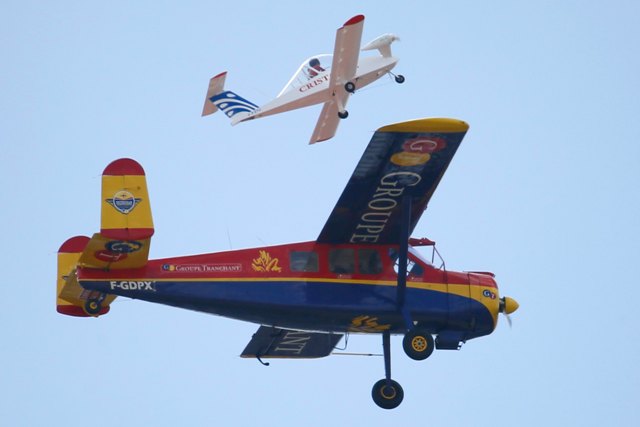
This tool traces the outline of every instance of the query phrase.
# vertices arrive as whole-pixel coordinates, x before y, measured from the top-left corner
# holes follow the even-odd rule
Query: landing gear
[[[372,397],[375,403],[380,407],[384,409],[393,409],[400,405],[404,396],[403,390],[399,383],[391,379],[390,345],[390,332],[387,330],[383,332],[383,351],[385,367],[385,378],[375,383],[372,389]]]
[[[406,333],[403,339],[403,348],[405,352],[411,359],[418,360],[423,360],[429,357],[432,353],[434,349],[434,340],[431,334],[425,332],[419,329],[413,329]]]
[[[338,113],[338,117],[341,119],[345,119],[347,118],[349,114],[348,111],[344,110],[345,111],[339,111]]]
[[[393,409],[400,405],[404,396],[403,390],[399,383],[393,380],[382,379],[375,383],[372,389],[372,397],[375,403],[380,407],[384,409]]]
[[[98,299],[90,299],[85,302],[84,306],[84,310],[85,310],[87,314],[94,316],[98,315],[102,309],[102,305],[100,300]]]
[[[405,82],[405,77],[402,75],[396,75],[395,78],[396,83],[401,84]]]
[[[354,93],[356,88],[355,84],[352,82],[346,82],[344,86],[345,90],[350,93]]]

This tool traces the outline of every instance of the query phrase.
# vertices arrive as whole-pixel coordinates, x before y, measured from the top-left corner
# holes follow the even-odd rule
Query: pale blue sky
[[[640,7],[636,1],[434,2],[226,2],[182,1],[106,2],[5,0],[0,7],[0,144],[1,256],[4,274],[0,303],[0,424],[10,426],[59,425],[194,425],[427,425],[442,426],[637,425],[640,421],[640,338],[636,296],[640,233],[638,116],[640,112]],[[392,340],[393,376],[405,387],[405,401],[394,411],[382,411],[371,402],[370,386],[384,375],[382,358],[333,357],[315,361],[275,361],[267,368],[238,356],[258,326],[123,298],[101,319],[72,319],[55,313],[56,250],[67,237],[98,231],[100,175],[106,164],[119,157],[137,158],[147,173],[156,230],[150,254],[154,258],[315,239],[376,127],[429,115],[467,120],[471,128],[414,234],[435,240],[450,269],[495,271],[502,292],[521,302],[510,330],[504,321],[491,336],[470,341],[458,352],[438,351],[428,361],[416,362],[402,354],[399,336]],[[209,77],[228,70],[227,86],[260,105],[279,92],[304,57],[333,50],[335,29],[358,12],[366,16],[363,43],[389,31],[403,39],[392,47],[400,59],[396,70],[408,79],[401,87],[385,78],[350,99],[349,115],[332,141],[307,146],[320,106],[230,127],[225,116],[199,117]],[[349,351],[379,352],[379,337],[351,336]]]

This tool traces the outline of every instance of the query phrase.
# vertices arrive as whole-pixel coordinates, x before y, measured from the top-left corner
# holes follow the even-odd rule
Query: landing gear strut
[[[403,390],[399,383],[391,379],[390,345],[390,333],[388,330],[383,332],[383,348],[385,368],[385,378],[380,380],[375,383],[372,389],[372,397],[375,403],[380,407],[384,409],[393,409],[400,405],[404,396]]]

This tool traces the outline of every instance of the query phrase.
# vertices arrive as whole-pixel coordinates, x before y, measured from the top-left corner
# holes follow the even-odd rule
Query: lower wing
[[[333,98],[332,100],[325,102],[324,106],[321,112],[315,128],[311,137],[309,144],[325,141],[333,137],[336,133],[340,120],[338,115],[339,111],[338,104]],[[348,94],[342,101],[343,109],[348,99]]]

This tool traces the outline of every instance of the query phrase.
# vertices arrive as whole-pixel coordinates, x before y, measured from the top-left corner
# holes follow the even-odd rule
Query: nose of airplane
[[[500,299],[500,304],[499,311],[504,314],[508,315],[514,312],[519,308],[519,304],[518,303],[515,299],[508,297],[504,297]]]

